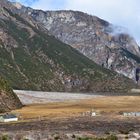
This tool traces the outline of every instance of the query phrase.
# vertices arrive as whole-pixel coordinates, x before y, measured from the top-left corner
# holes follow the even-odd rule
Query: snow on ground
[[[33,91],[18,90],[14,90],[14,91],[17,95],[23,104],[27,105],[28,104],[46,103],[55,102],[71,101],[86,99],[89,99],[97,97],[103,97],[100,95],[90,94],[76,93],[72,93],[56,92],[49,92]]]

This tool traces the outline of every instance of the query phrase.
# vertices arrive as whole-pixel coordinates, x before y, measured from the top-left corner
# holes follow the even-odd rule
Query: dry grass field
[[[92,99],[88,99],[77,101],[53,103],[40,104],[36,104],[28,105],[24,107],[21,109],[13,111],[15,113],[19,113],[22,117],[23,119],[32,118],[46,117],[49,118],[59,118],[76,116],[84,112],[89,111],[92,109],[94,109],[97,111],[99,111],[111,114],[118,113],[121,111],[140,111],[140,96],[110,96],[106,97],[97,97]]]

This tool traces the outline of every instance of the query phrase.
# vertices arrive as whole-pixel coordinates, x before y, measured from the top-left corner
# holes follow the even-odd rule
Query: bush
[[[87,138],[89,137],[83,138],[79,138],[76,140],[118,140],[117,136],[115,135],[109,135],[108,137],[104,138]]]
[[[8,135],[3,135],[2,138],[2,140],[9,140],[9,139]]]
[[[115,135],[111,135],[107,137],[106,140],[118,140],[117,136]]]

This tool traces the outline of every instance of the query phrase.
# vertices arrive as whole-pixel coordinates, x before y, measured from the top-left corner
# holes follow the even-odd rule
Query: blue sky
[[[82,11],[88,13],[92,15],[95,15],[108,21],[116,25],[122,26],[128,28],[129,32],[137,41],[140,45],[140,0],[13,0],[11,1],[16,1],[21,3],[27,6],[29,6],[36,9],[49,10],[77,10]]]

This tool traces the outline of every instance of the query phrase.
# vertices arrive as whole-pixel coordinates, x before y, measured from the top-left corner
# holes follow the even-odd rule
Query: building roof
[[[0,115],[0,117],[4,117],[2,118],[7,119],[17,118],[17,116],[13,114],[6,114],[4,115]]]

